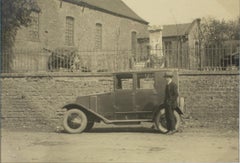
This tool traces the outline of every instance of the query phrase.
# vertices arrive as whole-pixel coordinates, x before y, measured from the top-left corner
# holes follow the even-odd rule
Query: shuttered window
[[[96,25],[95,42],[95,48],[98,50],[102,49],[102,24],[98,23]]]
[[[65,44],[69,46],[75,45],[74,44],[74,18],[72,17],[66,17],[66,24],[65,39]]]
[[[132,54],[136,54],[137,48],[137,34],[135,31],[131,33],[131,46]]]

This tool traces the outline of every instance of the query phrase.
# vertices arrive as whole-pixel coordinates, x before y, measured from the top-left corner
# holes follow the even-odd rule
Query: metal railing
[[[45,49],[37,49],[33,50],[22,50],[6,51],[2,52],[1,73],[12,73],[35,72],[106,72],[121,71],[129,69],[129,58],[131,51],[125,50],[121,50],[115,51],[117,50],[96,51],[88,50],[90,51],[66,50],[55,50],[53,51]]]
[[[207,47],[195,48],[182,48],[160,49],[151,49],[147,55],[141,54],[135,56],[137,56],[135,60],[139,63],[145,68],[151,67],[152,68],[172,68],[192,70],[210,71],[211,70],[217,71],[234,70],[239,70],[239,61],[240,49],[236,46],[223,47],[205,46]],[[145,65],[143,66],[143,62]]]
[[[108,72],[125,71],[133,69],[163,68],[173,68],[193,70],[230,70],[239,68],[239,49],[227,48],[205,47],[203,48],[193,48],[159,49],[151,49],[143,53],[138,51],[136,54],[132,54],[131,50],[101,50],[96,51],[92,50],[81,51],[76,49],[72,50],[60,49],[52,51],[46,49],[22,50],[2,51],[1,62],[1,73],[42,72],[93,72]]]

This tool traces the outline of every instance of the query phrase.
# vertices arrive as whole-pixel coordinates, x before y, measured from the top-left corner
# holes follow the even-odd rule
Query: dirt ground
[[[137,162],[145,162],[143,163],[152,162],[156,163],[159,162],[239,162],[239,136],[237,131],[228,130],[224,129],[220,130],[205,128],[185,128],[181,131],[173,135],[166,135],[157,133],[150,129],[150,126],[109,126],[98,124],[92,129],[91,132],[79,134],[73,134],[50,132],[44,132],[24,130],[13,130],[1,129],[1,163],[16,162],[32,163],[37,162],[41,163],[56,162],[62,162],[66,163],[70,162],[85,163],[92,163],[99,162],[103,163],[114,162],[128,163]]]

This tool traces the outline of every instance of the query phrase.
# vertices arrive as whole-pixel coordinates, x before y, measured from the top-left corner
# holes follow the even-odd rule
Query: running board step
[[[109,120],[106,122],[104,123],[111,124],[121,125],[136,124],[140,124],[142,122],[152,122],[152,119],[135,119],[133,120]]]

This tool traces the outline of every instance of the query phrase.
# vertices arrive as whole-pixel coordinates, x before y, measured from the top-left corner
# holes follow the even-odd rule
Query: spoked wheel
[[[87,117],[84,112],[81,111],[77,109],[72,109],[70,110],[69,110],[65,113],[63,123],[64,128],[68,133],[77,134],[75,133],[80,133],[84,131],[87,125],[88,119],[87,121]]]
[[[167,127],[167,123],[165,113],[165,109],[161,109],[157,115],[155,119],[155,124],[159,132],[160,131],[162,133],[167,133],[168,131]],[[175,125],[175,129],[179,129],[178,128],[180,124],[180,116],[177,111],[174,111],[174,115],[176,124]]]

